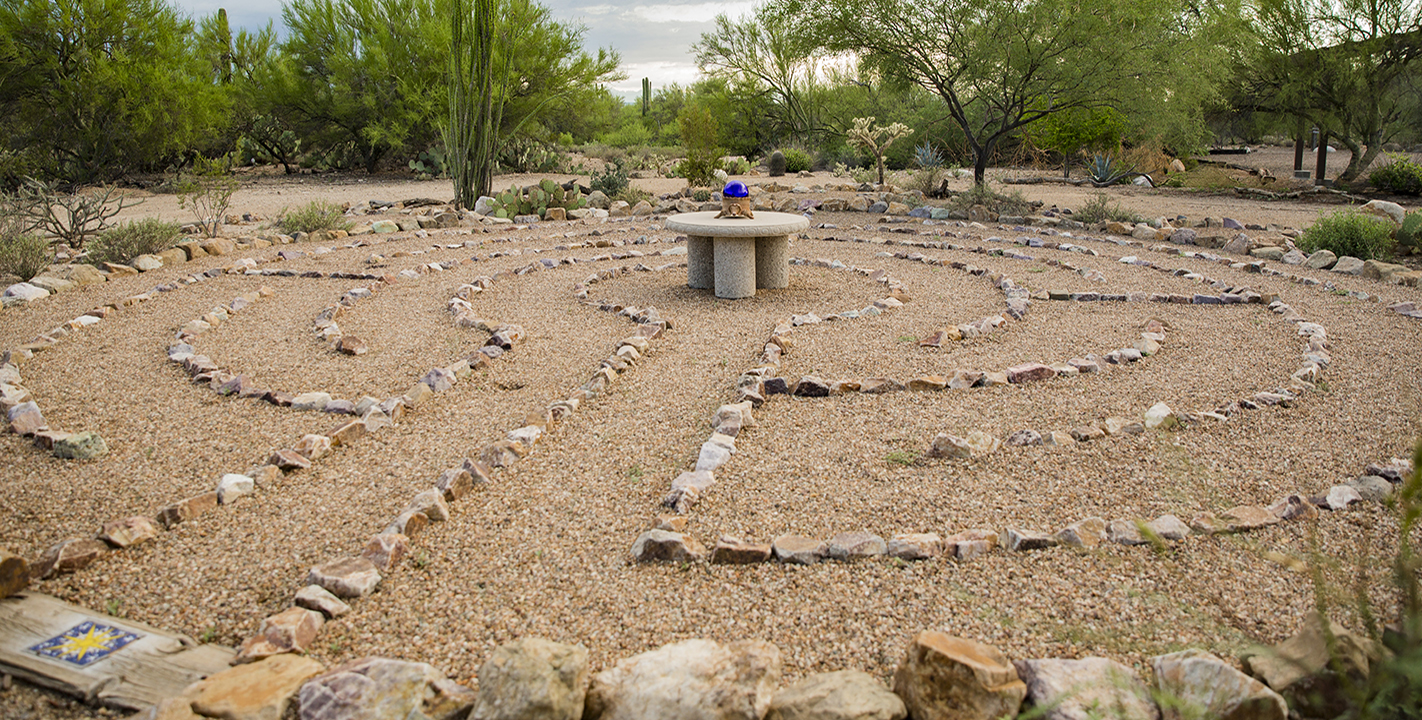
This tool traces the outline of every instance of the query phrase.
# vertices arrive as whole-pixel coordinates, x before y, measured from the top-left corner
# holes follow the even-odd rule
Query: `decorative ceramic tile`
[[[87,666],[108,656],[142,637],[132,632],[86,620],[63,633],[29,648],[33,652],[41,656],[55,659],[81,667]]]

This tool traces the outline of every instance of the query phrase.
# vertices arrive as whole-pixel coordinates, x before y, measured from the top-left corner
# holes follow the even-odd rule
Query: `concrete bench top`
[[[768,212],[757,212],[754,219],[736,218],[715,218],[716,212],[708,211],[676,215],[666,219],[664,226],[667,230],[703,237],[767,237],[782,236],[808,229],[809,221],[804,216],[786,213]]]

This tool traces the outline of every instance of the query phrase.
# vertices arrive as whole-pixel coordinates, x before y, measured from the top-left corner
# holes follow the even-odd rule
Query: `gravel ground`
[[[1390,618],[1393,600],[1381,577],[1396,544],[1396,522],[1387,508],[1372,506],[1237,537],[1195,538],[1162,555],[1145,548],[1064,549],[908,564],[886,560],[812,566],[633,566],[626,549],[655,519],[673,476],[693,465],[710,420],[773,328],[792,314],[861,308],[883,295],[882,287],[855,273],[795,265],[790,288],[730,302],[685,288],[684,268],[630,275],[590,286],[590,298],[658,308],[675,326],[619,382],[545,437],[530,456],[454,506],[453,517],[416,537],[414,555],[350,615],[327,625],[311,654],[328,663],[374,654],[426,661],[466,682],[496,644],[530,634],[587,645],[597,667],[680,638],[768,639],[782,648],[788,677],[854,667],[888,678],[913,632],[930,627],[996,644],[1012,657],[1106,655],[1143,669],[1152,654],[1191,646],[1227,655],[1290,635],[1314,600],[1309,577],[1264,559],[1266,551],[1328,557],[1330,581],[1349,587],[1360,567],[1373,574],[1370,599]],[[1161,354],[1095,375],[997,389],[769,400],[691,517],[690,532],[708,545],[723,533],[766,542],[787,531],[822,537],[860,529],[882,534],[1018,526],[1051,531],[1083,517],[1142,518],[1268,503],[1291,492],[1316,493],[1356,475],[1366,463],[1403,455],[1422,430],[1422,324],[1368,303],[1214,264],[1088,241],[1100,258],[1036,248],[1029,262],[943,249],[922,252],[1003,272],[1034,290],[1194,292],[1199,284],[1114,261],[1128,253],[1282,296],[1304,316],[1329,328],[1334,360],[1325,387],[1289,408],[1263,409],[1218,425],[1061,447],[1013,448],[973,461],[896,460],[923,452],[939,432],[1061,430],[1109,416],[1136,417],[1155,401],[1196,412],[1285,383],[1303,347],[1292,326],[1260,306],[1034,302],[1028,318],[993,334],[931,351],[911,341],[937,328],[1002,312],[1002,296],[985,277],[875,255],[879,245],[799,239],[791,254],[889,270],[914,300],[879,317],[797,328],[781,372],[837,379],[999,369],[1025,361],[1053,362],[1128,345],[1150,317],[1171,326]],[[530,262],[521,256],[488,260],[399,283],[360,303],[338,322],[371,345],[370,354],[351,359],[329,352],[310,332],[314,314],[361,281],[223,276],[129,308],[46,351],[21,369],[52,426],[100,431],[112,449],[101,461],[61,463],[10,434],[0,436],[2,546],[33,558],[54,542],[212,488],[221,473],[239,471],[336,419],[218,395],[191,383],[162,354],[175,329],[209,309],[264,284],[276,292],[200,338],[199,351],[270,388],[325,391],[351,400],[400,394],[427,371],[481,345],[484,333],[455,328],[443,306],[460,283]],[[592,271],[635,262],[605,261],[501,280],[473,301],[481,316],[522,325],[529,337],[492,367],[421,406],[396,428],[369,437],[251,497],[36,589],[156,625],[235,645],[288,603],[311,565],[359,548],[440,472],[579,386],[633,327],[629,320],[576,303],[569,289]],[[8,346],[100,305],[219,262],[212,260],[78,290],[0,314],[0,335]],[[524,246],[587,259],[608,249],[550,250],[594,228],[570,225],[447,238],[516,241],[391,259],[388,270]],[[293,270],[360,270],[371,249],[352,249],[284,263]],[[850,227],[864,215],[824,214],[810,237],[894,237]],[[1339,284],[1396,300],[1422,300],[1422,292],[1350,277]],[[0,695],[0,710],[30,707],[43,698],[24,687]],[[404,238],[375,252],[428,250],[436,238]],[[1099,282],[1047,265],[1053,258],[1103,272]],[[642,221],[616,238],[672,238]],[[992,233],[952,228],[967,247]]]

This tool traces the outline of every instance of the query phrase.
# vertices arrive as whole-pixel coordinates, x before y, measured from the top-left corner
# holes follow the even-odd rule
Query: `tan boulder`
[[[991,646],[933,631],[922,631],[914,638],[895,674],[894,690],[904,702],[914,720],[991,720],[1016,714],[1026,694],[1026,685],[1019,679],[1016,669],[1001,652]]]
[[[194,711],[202,716],[227,720],[280,720],[305,680],[323,671],[322,664],[309,658],[290,654],[281,654],[256,662],[240,665],[208,677],[187,688],[184,693]]]

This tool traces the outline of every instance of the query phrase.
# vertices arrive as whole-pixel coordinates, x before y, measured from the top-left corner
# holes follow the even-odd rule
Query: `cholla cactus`
[[[877,117],[871,116],[853,119],[853,126],[847,133],[847,138],[852,144],[873,154],[876,160],[878,179],[880,185],[884,184],[884,154],[893,142],[912,133],[909,127],[901,123],[894,123],[888,126],[872,127]]]

